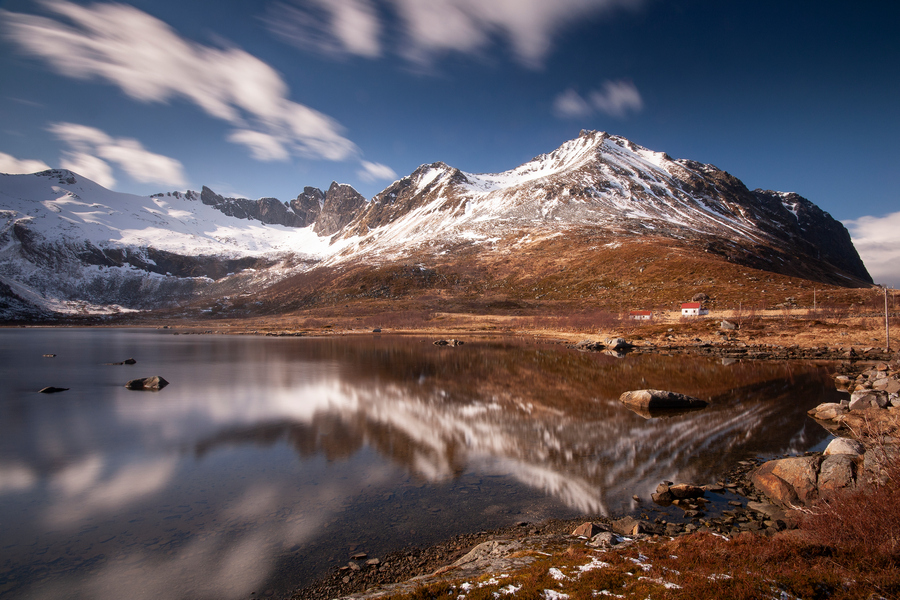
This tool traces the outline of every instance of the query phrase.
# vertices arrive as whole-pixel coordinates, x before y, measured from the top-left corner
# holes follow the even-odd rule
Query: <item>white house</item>
[[[633,320],[650,320],[652,316],[652,311],[630,311],[629,317]]]
[[[687,302],[681,304],[681,313],[683,317],[688,316],[699,316],[708,315],[709,313],[708,309],[702,308],[701,302]]]

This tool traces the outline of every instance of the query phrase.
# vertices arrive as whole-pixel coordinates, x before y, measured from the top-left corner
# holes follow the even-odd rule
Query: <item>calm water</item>
[[[381,336],[336,339],[174,335],[163,331],[112,330],[0,329],[0,598],[169,599],[194,598],[239,599],[273,590],[278,597],[360,550],[375,556],[409,544],[426,544],[459,533],[545,518],[634,511],[633,493],[648,497],[660,480],[714,482],[734,460],[804,451],[822,445],[829,435],[804,415],[807,408],[837,397],[826,368],[810,364],[734,362],[697,358],[630,355],[623,359],[514,340],[471,342],[459,348],[439,348],[424,339]],[[666,418],[643,418],[616,402],[623,390],[646,388],[672,389],[712,401],[704,411]],[[152,375],[163,375],[172,384],[158,393],[125,390],[126,380]],[[55,396],[35,393],[48,385],[72,388]],[[133,356],[137,365],[107,365]]]

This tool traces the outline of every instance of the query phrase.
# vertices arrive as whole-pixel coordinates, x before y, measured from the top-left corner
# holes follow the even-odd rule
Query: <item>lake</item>
[[[171,330],[0,328],[0,599],[233,599],[286,594],[360,551],[375,557],[410,544],[425,545],[455,535],[527,521],[638,511],[633,494],[647,498],[662,479],[703,484],[717,481],[736,460],[821,449],[831,436],[804,414],[817,403],[839,399],[826,366],[809,363],[736,361],[696,357],[631,354],[621,358],[522,339],[472,339],[459,348],[435,347],[428,338],[377,335],[317,338],[172,334]],[[623,391],[645,388],[669,389],[709,400],[705,410],[659,418],[644,418],[617,401]],[[171,384],[157,393],[125,390],[127,380],[153,375],[163,376]],[[71,389],[52,395],[36,393],[46,385]],[[128,358],[137,359],[135,365],[110,365]]]

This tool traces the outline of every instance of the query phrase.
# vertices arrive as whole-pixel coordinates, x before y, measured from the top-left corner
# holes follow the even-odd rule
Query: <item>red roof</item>
[[[646,311],[639,310],[635,311],[630,311],[630,315],[652,315],[652,311]]]
[[[697,309],[701,308],[701,303],[699,302],[687,302],[681,304],[681,308],[684,309]]]

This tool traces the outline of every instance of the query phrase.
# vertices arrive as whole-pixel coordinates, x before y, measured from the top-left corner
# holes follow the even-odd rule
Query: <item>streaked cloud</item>
[[[291,4],[282,2],[273,5],[264,19],[269,29],[285,40],[299,48],[336,56],[350,54],[373,58],[381,54],[380,38],[382,25],[375,8],[369,0],[311,0],[304,3]]]
[[[592,91],[585,98],[573,89],[567,90],[555,98],[553,106],[554,113],[560,118],[579,118],[589,116],[595,112],[599,112],[615,118],[624,118],[630,113],[639,113],[643,108],[643,100],[635,85],[630,80],[604,81],[601,89]]]
[[[842,221],[850,233],[853,243],[874,280],[877,283],[894,287],[900,287],[900,237],[897,233],[900,229],[900,212],[894,212],[882,217],[864,216],[857,219]]]
[[[280,3],[274,6],[266,19],[272,31],[291,43],[305,49],[313,49],[332,54],[352,54],[369,57],[379,56],[390,50],[416,63],[430,63],[439,56],[450,53],[475,54],[484,52],[499,40],[508,44],[518,62],[532,68],[539,68],[552,47],[553,39],[566,25],[619,8],[634,8],[643,4],[644,0],[480,0],[384,0],[381,4],[371,0],[295,0],[292,4]],[[388,27],[387,14],[396,15],[398,35],[381,35]],[[385,49],[387,37],[397,41]]]
[[[381,180],[393,181],[398,178],[396,172],[388,166],[379,163],[375,163],[363,160],[361,161],[362,169],[356,173],[363,180],[369,182],[373,182]]]
[[[130,97],[141,102],[167,102],[180,99],[193,103],[211,116],[237,127],[227,139],[248,147],[254,157],[261,160],[282,160],[284,153],[331,160],[343,160],[357,155],[356,145],[343,136],[341,126],[329,116],[290,100],[288,85],[271,66],[239,48],[213,48],[184,39],[167,24],[136,8],[121,4],[96,4],[82,6],[63,0],[52,0],[42,3],[56,18],[0,11],[0,21],[6,36],[26,52],[44,60],[60,74],[84,80],[98,79],[117,86]],[[347,24],[337,28],[354,29],[354,20],[348,17]]]
[[[50,167],[42,161],[34,159],[20,159],[8,154],[0,152],[0,173],[13,174],[28,174],[49,169]]]
[[[144,183],[159,183],[183,188],[187,183],[181,163],[176,159],[149,151],[137,140],[129,138],[115,138],[96,128],[78,124],[61,122],[51,124],[48,129],[58,138],[67,144],[68,149],[63,152],[62,167],[79,173],[105,187],[110,188],[116,183],[110,163],[114,164],[125,171],[134,180]]]

